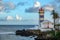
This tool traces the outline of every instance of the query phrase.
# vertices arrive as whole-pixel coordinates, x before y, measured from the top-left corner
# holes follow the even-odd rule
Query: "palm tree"
[[[55,31],[55,37],[56,35],[56,30],[55,23],[56,25],[55,21],[56,22],[55,20],[60,17],[58,15],[55,11],[54,9],[52,12],[52,13],[54,21],[54,25]]]

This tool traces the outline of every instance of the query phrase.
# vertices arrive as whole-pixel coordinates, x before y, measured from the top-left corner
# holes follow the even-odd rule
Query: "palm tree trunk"
[[[55,35],[56,37],[56,32],[55,21],[55,17],[54,19],[54,23]]]

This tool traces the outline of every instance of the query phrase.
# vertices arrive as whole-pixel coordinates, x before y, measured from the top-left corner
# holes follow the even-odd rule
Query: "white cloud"
[[[18,15],[16,15],[16,19],[19,20],[23,20],[21,19],[23,18]]]
[[[37,1],[33,4],[35,5],[27,9],[25,9],[25,12],[34,13],[38,13],[39,8],[41,7],[40,2]]]
[[[0,12],[0,14],[3,14],[3,12]]]
[[[40,2],[36,1],[34,5],[34,7],[40,7],[41,6]]]
[[[13,17],[11,16],[7,16],[7,18],[5,19],[9,20],[13,20]]]
[[[7,14],[4,12],[0,12],[0,14]]]
[[[7,16],[6,18],[8,21],[15,20],[21,21],[22,19],[23,18],[18,15],[16,15],[16,18],[15,18],[11,16]]]
[[[1,12],[4,8],[4,6],[0,6],[0,10]]]
[[[11,12],[9,11],[15,9],[15,7],[14,3],[10,2],[4,3],[1,1],[0,2],[0,12]]]
[[[8,2],[9,7],[12,9],[16,8],[15,7],[15,6],[12,2]]]
[[[54,10],[53,6],[49,5],[46,5],[45,7],[44,5],[44,9],[50,11]]]

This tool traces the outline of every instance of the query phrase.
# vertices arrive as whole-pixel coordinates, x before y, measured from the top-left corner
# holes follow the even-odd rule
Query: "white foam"
[[[0,32],[0,34],[15,34],[15,32]]]
[[[28,28],[31,29],[38,29],[38,26],[36,26],[32,28]]]

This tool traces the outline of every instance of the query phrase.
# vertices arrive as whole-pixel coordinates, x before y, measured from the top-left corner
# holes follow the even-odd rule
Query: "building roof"
[[[45,20],[41,23],[45,24],[49,23],[54,24],[52,22],[48,20]]]

